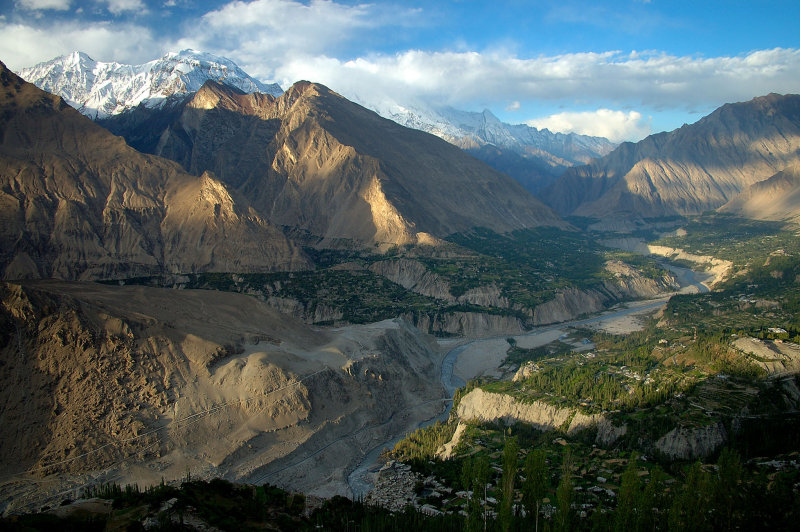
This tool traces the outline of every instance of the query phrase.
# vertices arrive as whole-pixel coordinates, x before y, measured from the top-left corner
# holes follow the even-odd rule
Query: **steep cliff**
[[[490,422],[501,421],[507,424],[518,422],[530,424],[541,430],[562,429],[568,433],[572,433],[594,426],[605,417],[599,414],[587,415],[574,408],[567,408],[557,407],[540,401],[522,402],[506,394],[487,393],[478,387],[463,397],[460,401],[456,410],[457,416],[461,419],[467,421]]]

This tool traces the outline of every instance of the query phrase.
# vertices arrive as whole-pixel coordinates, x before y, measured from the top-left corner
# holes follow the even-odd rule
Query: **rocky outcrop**
[[[728,436],[723,424],[720,422],[715,424],[699,427],[677,427],[657,440],[654,447],[662,454],[671,460],[693,460],[706,457],[712,454],[727,442]]]
[[[652,255],[674,260],[683,260],[694,263],[703,268],[711,277],[710,281],[704,282],[709,289],[727,278],[733,266],[733,262],[709,256],[691,253],[679,248],[657,245],[647,244],[640,238],[629,237],[625,238],[608,239],[601,242],[603,245],[645,255]]]
[[[427,314],[413,316],[409,316],[420,330],[433,334],[444,334],[471,337],[495,336],[505,334],[519,334],[526,330],[522,321],[518,318],[511,316],[495,314],[471,312],[448,312],[431,316]]]
[[[602,447],[609,447],[618,441],[619,439],[627,434],[627,425],[623,424],[619,426],[607,419],[601,419],[597,424],[597,434],[595,440],[596,444]]]
[[[605,303],[610,300],[609,296],[597,290],[581,290],[574,288],[570,288],[557,293],[553,299],[537,306],[534,310],[533,321],[534,325],[538,325],[568,321],[582,315],[598,312],[605,309]]]
[[[574,408],[563,408],[554,406],[541,401],[523,402],[505,394],[498,394],[486,392],[477,387],[461,399],[456,410],[457,417],[463,421],[495,422],[499,421],[508,424],[512,424],[516,422],[524,422],[543,430],[559,429],[572,433],[595,426],[604,417],[600,414],[587,415]]]
[[[368,504],[379,506],[394,512],[401,512],[408,506],[414,506],[417,499],[415,490],[417,483],[422,481],[422,476],[411,471],[411,466],[392,460],[383,465],[377,475],[374,487],[368,494],[364,501]]]
[[[660,294],[671,292],[678,289],[677,279],[669,273],[665,273],[660,279],[653,279],[644,277],[626,264],[616,261],[610,261],[606,266],[606,270],[616,277],[612,280],[604,281],[598,288],[582,290],[571,288],[558,292],[553,299],[536,307],[533,313],[533,325],[540,325],[568,321],[584,315],[602,311],[611,304],[624,300],[655,297]]]
[[[451,295],[449,282],[429,270],[419,261],[408,259],[394,259],[375,262],[368,268],[372,272],[383,276],[413,292],[454,303],[455,298]]]
[[[508,299],[502,295],[501,290],[495,283],[488,285],[480,286],[469,290],[457,298],[458,303],[466,303],[480,306],[500,308],[510,308],[510,303]]]

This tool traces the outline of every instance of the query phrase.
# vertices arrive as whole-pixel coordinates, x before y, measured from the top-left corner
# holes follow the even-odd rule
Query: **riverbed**
[[[519,347],[529,349],[557,340],[571,328],[584,327],[600,328],[621,334],[636,326],[636,319],[650,314],[665,305],[671,296],[680,293],[704,293],[709,291],[710,275],[668,264],[664,264],[678,279],[681,286],[680,291],[654,299],[627,303],[593,316],[562,323],[538,327],[526,333],[460,341],[446,353],[441,364],[441,382],[445,392],[446,407],[443,413],[433,418],[421,420],[417,427],[423,427],[448,418],[455,390],[465,385],[465,381],[481,376],[500,376],[500,369],[509,347],[508,338],[513,338]],[[370,450],[362,461],[348,476],[348,485],[354,499],[364,498],[374,484],[374,478],[381,465],[378,458],[385,449],[390,449],[406,435],[400,434]],[[445,346],[453,344],[453,340],[444,340],[439,343]],[[625,325],[613,326],[621,320],[626,320]]]

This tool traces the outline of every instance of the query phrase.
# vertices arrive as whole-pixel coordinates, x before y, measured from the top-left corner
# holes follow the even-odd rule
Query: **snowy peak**
[[[259,92],[277,96],[284,91],[276,84],[265,84],[251,77],[230,60],[210,54],[188,50],[171,52],[156,60],[139,65],[97,62],[83,52],[75,52],[21,71],[20,76],[46,91],[60,95],[71,105],[87,116],[97,119],[117,114],[142,104],[152,108],[162,107],[171,97],[181,97],[199,90],[206,81],[211,80],[231,86],[246,93]]]

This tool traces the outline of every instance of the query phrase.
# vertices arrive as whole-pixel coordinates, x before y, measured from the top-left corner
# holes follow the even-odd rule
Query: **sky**
[[[228,57],[258,80],[279,82],[284,88],[301,79],[323,83],[344,95],[362,101],[384,101],[412,105],[415,101],[473,111],[489,110],[506,122],[634,141],[654,132],[668,131],[699,119],[724,103],[748,100],[769,93],[800,93],[800,1],[676,0],[493,0],[384,1],[314,0],[0,0],[0,60],[14,71],[79,49],[98,61],[141,64],[170,52],[189,48]]]

